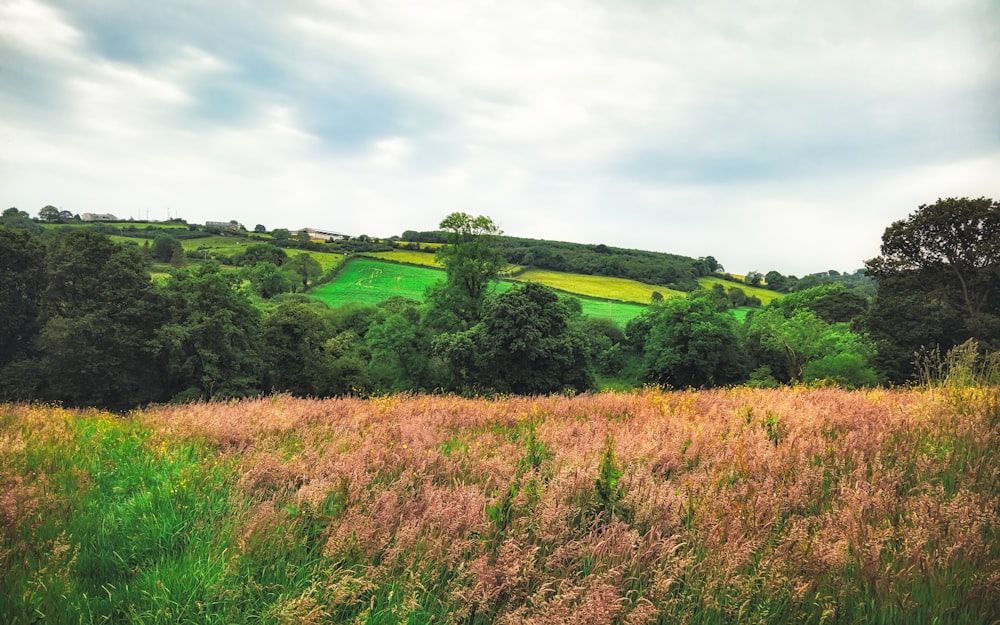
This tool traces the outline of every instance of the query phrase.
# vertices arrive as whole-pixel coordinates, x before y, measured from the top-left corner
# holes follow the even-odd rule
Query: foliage
[[[269,299],[281,294],[290,292],[294,290],[294,283],[288,273],[275,264],[263,260],[244,270],[243,275],[249,282],[252,290],[262,298]]]
[[[158,262],[165,263],[170,262],[175,253],[179,251],[183,254],[183,247],[180,241],[169,233],[161,233],[156,236],[151,246],[150,250],[151,258]]]
[[[695,297],[668,300],[663,306],[651,309],[644,325],[649,328],[636,338],[641,341],[644,356],[645,376],[647,380],[679,387],[696,387],[726,384],[742,380],[748,363],[739,343],[738,323],[732,315],[721,311],[710,296],[700,295]],[[636,337],[638,325],[632,326],[631,334]]]
[[[421,391],[432,390],[435,386],[430,365],[431,339],[425,329],[419,322],[419,314],[415,308],[410,307],[401,311],[390,314],[385,319],[370,326],[366,336],[366,341],[371,353],[371,373],[376,386],[380,391],[390,392],[408,390]]]
[[[28,213],[20,210],[15,207],[11,207],[4,210],[0,218],[0,226],[11,229],[25,230],[34,234],[42,234],[42,227],[33,221]]]
[[[284,301],[262,322],[262,333],[266,365],[265,388],[280,389],[298,396],[323,396],[331,393],[334,381],[334,358],[327,348],[326,343],[331,333],[327,320],[322,313],[308,304],[294,301]]]
[[[234,276],[222,272],[216,263],[204,263],[192,271],[178,271],[160,288],[166,304],[166,322],[156,330],[153,344],[156,359],[160,363],[165,395],[180,400],[237,397],[255,394],[259,390],[263,370],[261,336],[261,314],[239,289]]]
[[[273,245],[265,243],[255,243],[247,246],[244,252],[240,256],[235,259],[237,264],[247,266],[253,266],[262,262],[268,262],[279,267],[288,260],[288,256],[285,250]]]
[[[819,286],[793,293],[780,300],[775,306],[786,312],[807,307],[826,323],[851,322],[860,321],[867,311],[868,307],[868,299],[853,290],[849,290],[840,283],[833,283]]]
[[[867,272],[879,282],[879,291],[866,322],[879,347],[879,356],[882,367],[894,381],[902,381],[913,375],[912,354],[924,346],[946,350],[973,337],[989,350],[1000,349],[1000,264],[1000,203],[988,199],[948,198],[931,205],[922,205],[906,219],[894,222],[882,236],[882,255],[866,262]]]
[[[866,337],[852,331],[846,322],[830,323],[818,316],[808,304],[814,301],[828,302],[822,295],[831,289],[820,286],[816,291],[816,297],[797,298],[792,295],[748,316],[745,331],[748,352],[753,356],[755,368],[766,367],[768,375],[774,375],[783,382],[807,382],[822,380],[848,387],[873,386],[879,381],[872,364],[875,356],[874,347]],[[844,292],[841,287],[832,287],[834,293]],[[801,305],[794,308],[788,303]]]
[[[567,389],[582,391],[594,387],[589,363],[587,339],[576,325],[573,311],[568,301],[560,300],[552,290],[540,285],[528,283],[486,300],[481,322],[466,332],[446,333],[435,339],[435,351],[449,361],[460,385],[509,393],[534,394],[557,392]]]
[[[481,215],[476,217],[463,213],[456,212],[449,215],[439,225],[447,234],[447,244],[436,251],[436,258],[444,267],[447,276],[444,285],[428,292],[427,297],[432,306],[448,313],[437,318],[445,320],[447,326],[441,329],[465,329],[475,324],[480,318],[482,307],[491,284],[497,282],[506,262],[495,242],[501,231],[489,218]]]
[[[45,278],[38,309],[40,329],[35,341],[36,357],[26,364],[37,385],[31,396],[59,401],[72,405],[96,405],[120,408],[155,398],[156,383],[149,362],[151,354],[147,344],[159,319],[160,303],[149,277],[147,262],[136,246],[119,246],[101,234],[85,230],[61,232],[48,243],[45,259]]]
[[[306,291],[309,287],[322,273],[322,268],[319,262],[306,252],[301,252],[284,262],[282,266],[287,270],[298,275],[301,282],[300,286],[302,291]]]
[[[0,368],[23,355],[30,349],[32,341],[39,329],[39,310],[41,294],[45,284],[44,261],[45,249],[40,240],[25,231],[2,228],[0,232],[0,274],[0,319],[4,320],[0,328]]]

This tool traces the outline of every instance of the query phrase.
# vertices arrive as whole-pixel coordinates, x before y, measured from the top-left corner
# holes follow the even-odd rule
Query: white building
[[[309,235],[310,239],[314,239],[327,241],[334,240],[348,240],[352,237],[348,235],[336,232],[311,228],[304,228],[303,230]]]
[[[101,214],[91,213],[83,213],[80,217],[82,221],[117,221],[118,219],[115,215],[108,213]]]

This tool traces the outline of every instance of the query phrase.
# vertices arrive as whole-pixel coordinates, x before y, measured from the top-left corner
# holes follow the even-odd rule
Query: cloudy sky
[[[0,202],[33,214],[48,203],[73,212],[111,212],[120,217],[229,221],[295,229],[311,225],[355,235],[392,236],[407,229],[430,230],[454,210],[488,215],[508,234],[716,257],[731,272],[778,270],[799,275],[828,269],[853,270],[876,253],[884,227],[942,196],[1000,197],[1000,4],[996,0],[682,1],[668,0],[426,0],[236,1],[0,0]]]

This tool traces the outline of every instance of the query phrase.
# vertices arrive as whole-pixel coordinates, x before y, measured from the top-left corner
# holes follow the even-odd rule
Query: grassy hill
[[[370,399],[298,400],[283,396],[229,402],[161,406],[119,415],[47,405],[0,405],[0,623],[246,623],[762,623],[992,623],[1000,611],[1000,453],[997,389],[866,391],[786,389],[768,391],[747,389],[484,399],[405,395]]]
[[[433,243],[421,243],[422,251],[399,249],[391,251],[362,253],[333,283],[325,285],[313,294],[334,306],[351,301],[374,304],[397,295],[420,301],[426,287],[440,279],[441,265],[435,259],[433,251],[441,245]],[[640,313],[649,302],[654,290],[666,297],[681,296],[683,292],[630,279],[528,268],[513,265],[511,280],[539,283],[576,296],[587,315],[611,318],[622,325]],[[259,242],[244,236],[228,234],[182,239],[181,244],[187,253],[223,260],[239,256],[249,245]],[[164,229],[187,230],[187,225],[173,223],[153,224],[123,222],[99,225],[121,229],[122,234],[111,235],[115,241],[141,244],[150,240],[147,230]],[[782,295],[763,288],[751,287],[714,277],[697,278],[697,283],[706,288],[719,283],[726,288],[737,286],[750,295],[756,295],[765,304]],[[317,260],[325,272],[345,262],[345,254],[308,250],[308,254]],[[164,277],[169,269],[165,264],[154,267],[154,276]],[[92,227],[92,224],[46,224],[46,227]],[[571,249],[582,249],[588,247],[575,244],[559,244]],[[511,287],[509,281],[500,284],[501,291]],[[303,252],[297,249],[287,249],[290,256]]]

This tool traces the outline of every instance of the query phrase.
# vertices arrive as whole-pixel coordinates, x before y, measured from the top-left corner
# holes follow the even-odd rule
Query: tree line
[[[152,258],[176,257],[176,246],[163,236],[146,246],[116,244],[102,233],[85,230],[36,233],[9,225],[0,230],[0,397],[6,400],[40,400],[123,409],[152,402],[241,397],[282,391],[302,396],[363,395],[401,391],[526,394],[587,391],[602,385],[666,384],[677,388],[738,384],[834,383],[850,387],[904,382],[913,376],[913,354],[924,347],[948,348],[973,338],[988,351],[1000,349],[1000,206],[989,200],[950,199],[926,206],[886,229],[881,256],[867,262],[867,271],[879,284],[876,296],[833,282],[798,291],[753,312],[741,323],[729,312],[732,302],[725,289],[699,290],[655,303],[623,329],[609,320],[583,317],[578,301],[531,282],[500,293],[494,288],[508,261],[496,226],[488,217],[454,213],[440,223],[446,241],[437,253],[445,268],[445,279],[429,289],[422,303],[395,297],[374,307],[352,304],[332,308],[304,293],[318,280],[319,266],[305,252],[294,255],[266,243],[250,245],[233,261],[240,269],[229,271],[213,260],[175,268],[166,279],[152,281],[148,270]]]

